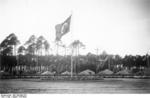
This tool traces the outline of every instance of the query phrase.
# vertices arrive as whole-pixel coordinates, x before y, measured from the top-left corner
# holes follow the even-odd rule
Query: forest
[[[148,54],[142,55],[144,56],[138,55],[126,55],[122,58],[121,56],[116,54],[116,55],[109,54],[105,51],[104,51],[100,54],[94,54],[90,53],[90,52],[85,55],[80,55],[79,50],[82,47],[86,47],[83,43],[78,40],[73,41],[70,45],[70,49],[72,49],[75,51],[75,55],[71,56],[71,55],[58,55],[60,54],[55,55],[51,54],[49,50],[50,50],[50,45],[46,39],[42,36],[36,37],[35,35],[31,35],[29,39],[22,45],[20,45],[17,49],[17,46],[21,43],[18,38],[14,33],[10,33],[0,44],[0,71],[8,72],[9,74],[16,75],[32,74],[41,73],[45,71],[55,72],[58,75],[66,71],[71,71],[71,57],[73,58],[73,72],[76,74],[87,69],[89,69],[95,72],[96,73],[103,70],[108,69],[114,72],[115,73],[121,70],[126,69],[130,70],[134,73],[138,72],[142,70],[143,70],[149,66],[149,56]]]

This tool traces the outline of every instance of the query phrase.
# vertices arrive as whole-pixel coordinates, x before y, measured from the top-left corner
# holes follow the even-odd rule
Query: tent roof
[[[60,74],[64,75],[71,75],[71,72],[67,71],[66,71]]]
[[[94,75],[96,73],[93,71],[88,69],[86,70],[85,70],[79,73],[79,75]]]
[[[125,69],[125,70],[120,71],[115,74],[120,74],[125,75],[126,74],[130,74],[128,70]]]
[[[146,69],[144,71],[145,76],[146,75],[150,75],[150,68]]]
[[[0,75],[9,75],[9,73],[8,72],[0,71]]]
[[[54,72],[46,71],[40,74],[45,75],[54,75],[55,73]]]
[[[111,70],[107,69],[106,69],[102,71],[97,74],[106,74],[109,75],[114,73],[111,71]]]

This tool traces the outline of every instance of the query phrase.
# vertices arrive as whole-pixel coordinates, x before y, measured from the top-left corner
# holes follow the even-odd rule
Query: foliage
[[[71,55],[66,56],[62,56],[58,55],[56,56],[48,54],[48,51],[50,47],[50,45],[46,39],[42,36],[38,37],[38,38],[34,35],[31,36],[25,44],[20,46],[17,51],[18,51],[18,55],[17,56],[13,56],[13,50],[15,50],[15,47],[20,43],[16,35],[12,33],[3,40],[0,45],[1,59],[1,63],[0,70],[4,70],[9,72],[11,73],[14,71],[27,71],[32,73],[33,72],[42,72],[47,70],[56,72],[56,74],[61,74],[61,73],[66,71],[70,71],[71,63]],[[106,69],[109,69],[115,72],[117,72],[120,70],[125,69],[123,68],[133,69],[133,72],[137,72],[141,67],[148,67],[147,64],[147,60],[148,62],[150,58],[146,55],[142,56],[138,55],[134,56],[130,55],[126,55],[126,56],[122,58],[121,56],[117,55],[112,55],[108,54],[104,51],[103,53],[99,55],[94,55],[96,54],[89,53],[86,55],[79,55],[79,48],[84,47],[86,46],[81,42],[79,40],[75,40],[70,46],[75,50],[76,50],[77,55],[73,56],[73,64],[74,70],[72,70],[76,73],[78,73],[84,70],[89,69],[95,72]],[[45,55],[43,55],[42,51],[45,51]]]

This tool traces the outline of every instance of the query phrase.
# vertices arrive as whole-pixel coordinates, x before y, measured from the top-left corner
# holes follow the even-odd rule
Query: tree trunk
[[[2,56],[1,53],[1,46],[0,48],[0,70],[2,70],[2,66],[1,57]]]

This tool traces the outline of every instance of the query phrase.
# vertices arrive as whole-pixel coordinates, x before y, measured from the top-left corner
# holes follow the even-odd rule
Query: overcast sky
[[[0,0],[0,42],[8,35],[13,32],[17,35],[22,44],[33,34],[37,36],[42,35],[48,40],[52,48],[54,48],[55,32],[55,25],[61,23],[72,14],[71,27],[71,31],[62,38],[63,44],[69,45],[73,40],[78,39],[86,45],[86,49],[80,51],[84,54],[88,52],[96,53],[96,48],[99,48],[101,53],[104,49],[107,53],[114,54],[118,54],[123,56],[126,54],[130,54],[134,55],[138,54],[143,55],[150,49],[150,0]]]

